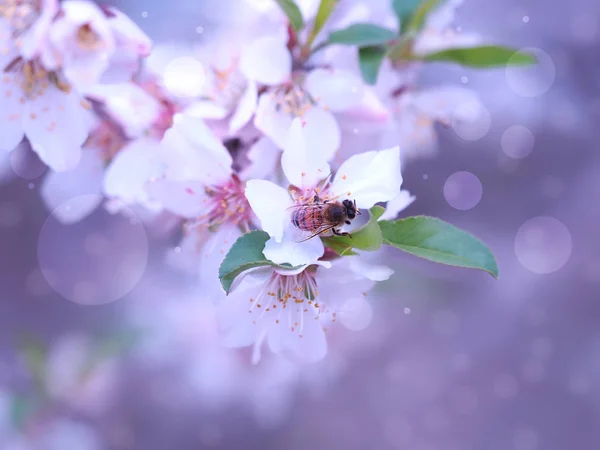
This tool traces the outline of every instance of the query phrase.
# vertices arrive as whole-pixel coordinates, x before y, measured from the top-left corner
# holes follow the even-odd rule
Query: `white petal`
[[[39,51],[44,40],[47,39],[47,33],[50,26],[58,11],[58,0],[44,0],[41,5],[41,14],[32,27],[23,34],[20,41],[21,46],[20,49],[21,54],[27,59],[33,59]]]
[[[396,218],[400,212],[407,208],[407,207],[413,203],[416,197],[411,195],[407,190],[401,190],[399,194],[393,199],[389,201],[386,206],[386,210],[378,220],[392,220]]]
[[[181,181],[174,181],[163,178],[149,181],[144,185],[149,199],[159,204],[167,210],[179,216],[187,218],[195,218],[207,212],[207,204],[208,198],[205,192],[206,185],[202,182],[193,180]]]
[[[263,136],[254,144],[250,148],[247,153],[247,157],[250,161],[249,165],[245,168],[241,174],[241,179],[265,179],[274,180],[278,171],[281,158],[281,150],[268,138]]]
[[[234,134],[246,125],[252,117],[257,107],[258,95],[257,87],[255,82],[250,81],[240,100],[238,105],[230,121],[229,128],[230,134]]]
[[[162,141],[167,151],[169,169],[168,174],[170,178],[180,180],[192,179],[204,181],[208,184],[219,184],[229,179],[231,175],[231,168],[232,160],[228,151],[217,137],[201,119],[187,115],[177,114],[175,118],[173,127],[166,132]]]
[[[277,102],[274,95],[267,92],[260,96],[254,122],[255,126],[274,142],[279,148],[283,148],[287,142],[288,132],[292,122],[292,117],[288,114],[277,109]]]
[[[412,98],[412,105],[420,112],[425,114],[432,119],[443,120],[450,120],[457,109],[461,104],[480,103],[479,97],[473,90],[456,86],[440,86],[416,92]],[[466,113],[471,108],[459,108],[459,110],[464,109]],[[473,117],[465,117],[464,120],[468,120]],[[458,120],[463,119],[459,117]]]
[[[23,118],[24,108],[20,102],[21,90],[16,75],[3,73],[2,77],[9,81],[6,83],[2,83],[2,93],[0,93],[0,151],[8,151],[12,150],[20,143],[24,136],[24,130],[22,122]]]
[[[324,253],[324,247],[320,238],[316,237],[302,241],[306,236],[304,233],[297,229],[290,223],[288,218],[288,225],[285,229],[281,241],[279,242],[272,238],[267,242],[263,251],[266,258],[277,264],[289,263],[293,266],[308,265],[315,263]]]
[[[385,150],[368,152],[353,156],[341,165],[337,172],[332,187],[333,193],[343,199],[348,198],[356,201],[358,208],[369,209],[376,203],[391,200],[398,195],[402,181],[400,169],[400,152],[398,147]]]
[[[43,161],[55,171],[61,171],[68,170],[76,166],[80,159],[81,147],[88,135],[89,129],[89,112],[82,106],[80,97],[73,90],[69,93],[65,93],[50,85],[43,95],[26,102],[26,113],[24,117],[25,133],[30,142],[33,149]]]
[[[320,154],[322,159],[326,161],[331,161],[341,144],[341,132],[337,121],[332,113],[321,108],[317,107],[313,107],[306,112],[302,118],[305,124],[304,131],[308,146],[312,148],[314,152]]]
[[[228,110],[225,108],[213,102],[209,101],[197,101],[185,109],[182,114],[200,118],[211,119],[221,119],[225,118],[228,114]]]
[[[119,45],[141,56],[147,56],[151,53],[152,47],[152,43],[149,37],[127,16],[115,8],[111,7],[107,7],[113,17],[109,17],[109,23],[117,39]]]
[[[360,104],[363,93],[363,85],[361,79],[350,72],[341,70],[315,69],[309,73],[305,81],[305,87],[317,103],[321,106],[335,112],[344,111]]]
[[[284,228],[290,220],[291,212],[288,208],[293,205],[293,201],[287,190],[271,182],[264,180],[250,180],[246,183],[245,194],[253,211],[256,215],[261,223],[261,228],[274,238],[276,242],[280,242],[283,236]]]
[[[304,313],[303,325],[301,332],[299,326],[294,327],[294,331],[283,321],[270,327],[268,339],[269,346],[274,353],[282,355],[294,362],[301,364],[307,364],[314,363],[324,358],[327,352],[327,343],[324,331],[319,321],[314,318],[311,311]]]
[[[325,159],[323,159],[323,153],[319,151],[319,146],[311,145],[308,140],[312,137],[307,130],[307,122],[297,117],[292,123],[288,135],[287,143],[284,149],[281,161],[283,171],[290,183],[298,187],[305,188],[309,188],[315,186],[319,180],[326,178],[330,173],[330,168]]]
[[[363,89],[360,101],[355,105],[344,112],[343,117],[344,119],[348,118],[361,121],[380,123],[384,123],[390,119],[391,113],[377,94],[372,88]],[[342,121],[343,124],[346,121]]]
[[[41,190],[41,195],[46,205],[62,223],[68,224],[77,222],[91,213],[102,201],[102,185],[104,173],[104,163],[101,152],[94,149],[85,149],[82,153],[79,164],[71,170],[62,172],[51,172],[44,180]],[[69,208],[58,208],[59,206],[77,196],[81,201],[70,202]]]
[[[277,85],[289,80],[291,74],[292,62],[292,57],[286,45],[286,42],[275,37],[270,36],[257,39],[251,43],[243,50],[240,60],[240,69],[246,78],[263,84],[272,85]]]
[[[219,280],[218,271],[221,264],[233,244],[242,234],[241,230],[235,224],[224,224],[219,227],[217,231],[210,233],[208,239],[203,246],[200,253],[200,259],[199,282],[205,296],[214,302],[217,301],[219,296],[223,294],[223,290]]]
[[[352,256],[348,257],[347,265],[348,269],[354,272],[359,278],[367,278],[373,281],[384,281],[389,279],[394,272],[392,269],[384,265],[380,265],[369,263],[363,255],[359,255],[357,256]]]
[[[126,145],[114,158],[106,171],[103,188],[105,193],[108,197],[115,197],[126,203],[139,203],[144,204],[149,203],[149,197],[146,191],[146,183],[161,176],[164,170],[164,165],[160,157],[161,148],[158,143],[148,138],[140,138]]]

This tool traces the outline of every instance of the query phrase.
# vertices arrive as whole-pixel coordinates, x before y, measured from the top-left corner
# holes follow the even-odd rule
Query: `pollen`
[[[351,192],[347,192],[347,196],[351,196]]]
[[[347,175],[344,174],[342,177],[343,180],[346,180],[347,179]]]

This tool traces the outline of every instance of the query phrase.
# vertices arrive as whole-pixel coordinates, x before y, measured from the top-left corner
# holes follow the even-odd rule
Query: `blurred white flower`
[[[291,184],[301,189],[301,194],[294,199],[289,191],[267,180],[251,180],[246,183],[246,196],[263,229],[272,237],[265,244],[264,254],[268,259],[278,264],[287,263],[295,266],[313,263],[324,254],[324,245],[319,238],[302,240],[306,233],[294,226],[291,219],[294,206],[311,202],[317,193],[321,201],[339,199],[349,199],[356,202],[358,209],[370,209],[375,203],[392,200],[398,195],[402,181],[399,151],[398,147],[380,151],[373,151],[353,156],[341,165],[333,181],[319,188],[318,182],[329,175],[329,165],[311,153],[303,136],[302,125],[298,119],[293,124],[289,134],[289,142],[282,158],[282,166],[287,178]]]
[[[360,255],[337,259],[331,262],[322,261],[294,270],[263,268],[248,272],[230,295],[221,300],[219,307],[219,325],[225,344],[232,347],[254,346],[253,361],[257,363],[261,356],[261,345],[266,341],[271,351],[300,363],[311,363],[322,359],[328,351],[325,332],[329,325],[339,319],[353,329],[360,329],[367,326],[371,317],[371,309],[365,298],[375,282],[387,279],[394,271],[384,266],[372,266],[360,260]]]

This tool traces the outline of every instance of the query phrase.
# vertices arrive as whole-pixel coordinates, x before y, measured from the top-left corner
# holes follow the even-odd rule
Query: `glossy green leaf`
[[[519,52],[515,49],[507,47],[506,46],[483,46],[467,48],[459,48],[449,49],[426,55],[421,59],[432,62],[437,61],[453,62],[464,66],[477,68],[504,67],[508,65],[517,66],[534,64],[536,60],[535,56],[524,52]]]
[[[497,278],[498,270],[494,255],[489,248],[474,236],[450,224],[436,218],[424,216],[417,216],[393,221],[383,221],[379,222],[383,237],[384,243],[395,247],[419,257],[435,262],[453,266],[483,270]]]
[[[349,236],[333,236],[324,239],[325,245],[335,251],[342,256],[347,256],[356,253],[351,250],[353,249],[368,251],[374,251],[379,249],[383,243],[383,237],[381,231],[377,222],[378,218],[382,215],[385,209],[379,206],[374,206],[370,211],[370,218],[368,223],[363,227],[356,230]]]
[[[376,84],[381,65],[386,55],[386,49],[382,46],[370,46],[366,47],[360,47],[358,50],[360,71],[363,79],[366,83],[372,85]]]
[[[310,34],[307,42],[307,46],[310,47],[317,36],[322,29],[332,13],[339,2],[339,0],[321,0],[317,14],[314,23],[313,27]]]
[[[258,267],[267,266],[290,269],[294,267],[286,264],[282,265],[276,264],[266,258],[263,253],[264,248],[266,243],[269,239],[269,235],[263,231],[251,231],[238,238],[225,257],[219,268],[219,277],[222,285],[226,293],[229,293],[235,278],[245,271]]]
[[[414,13],[421,3],[421,0],[392,0],[392,7],[398,19],[401,32],[403,28],[405,28],[411,17]]]
[[[335,31],[329,34],[328,40],[327,42],[331,44],[349,45],[364,46],[371,46],[384,44],[397,38],[397,34],[393,31],[373,24],[364,23],[352,24],[347,28]]]
[[[304,24],[304,20],[301,11],[298,6],[294,0],[276,0],[277,3],[287,17],[295,31],[299,31],[303,28]]]

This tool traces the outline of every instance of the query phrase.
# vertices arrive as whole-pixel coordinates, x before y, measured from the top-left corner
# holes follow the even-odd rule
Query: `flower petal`
[[[32,59],[38,54],[43,42],[47,37],[48,29],[50,26],[58,11],[58,0],[43,0],[41,7],[41,14],[32,26],[21,36],[20,43],[20,51],[25,59]]]
[[[337,121],[332,113],[319,107],[312,107],[306,112],[302,118],[305,124],[304,130],[308,146],[316,153],[320,154],[322,159],[326,161],[331,161],[341,144],[341,132]]]
[[[16,75],[4,73],[2,76],[6,82],[2,85],[3,90],[0,102],[0,151],[8,151],[12,150],[20,143],[24,136],[24,130],[22,120],[24,110],[23,106],[20,102],[21,90]]]
[[[319,180],[326,178],[330,173],[330,168],[318,146],[308,144],[311,136],[307,130],[307,123],[297,117],[292,123],[288,135],[287,143],[284,149],[281,161],[283,171],[290,183],[298,187],[305,188],[310,188],[315,186]]]
[[[146,183],[150,180],[157,178],[163,174],[164,165],[160,156],[161,148],[158,143],[148,138],[140,138],[126,145],[116,156],[106,170],[103,188],[105,194],[109,197],[115,197],[126,203],[140,203],[146,206],[152,205],[146,189]]]
[[[359,105],[363,94],[363,84],[360,78],[350,72],[342,70],[315,69],[308,74],[305,81],[305,87],[318,104],[323,107],[334,112],[340,112]]]
[[[119,45],[141,56],[147,56],[151,53],[152,47],[152,42],[148,36],[128,17],[117,9],[109,6],[107,8],[110,12],[109,23],[112,28]]]
[[[247,157],[251,163],[241,172],[241,179],[266,179],[274,182],[279,171],[279,166],[281,158],[281,150],[267,137],[263,136],[255,143],[250,147],[247,153]]]
[[[240,59],[240,69],[246,78],[263,84],[272,85],[277,85],[289,80],[291,74],[292,62],[292,58],[285,42],[277,37],[268,36],[254,40],[242,52]]]
[[[255,82],[249,80],[249,82],[230,121],[229,128],[230,134],[234,134],[246,125],[252,117],[257,107],[258,95],[257,87]]]
[[[69,171],[49,173],[43,182],[41,189],[41,195],[46,205],[61,222],[67,224],[78,222],[92,212],[102,201],[102,185],[104,174],[104,162],[100,151],[93,149],[87,149],[82,152],[79,164]],[[78,201],[70,202],[68,208],[58,208],[59,206],[78,196]]]
[[[307,265],[315,263],[324,253],[324,247],[320,238],[316,237],[303,241],[301,240],[306,238],[306,234],[295,228],[291,223],[288,217],[288,225],[285,229],[282,238],[279,242],[273,237],[266,244],[263,253],[267,259],[277,264],[283,264],[287,263],[293,266]]]
[[[280,242],[283,236],[285,226],[290,219],[290,212],[289,207],[293,205],[293,201],[287,190],[269,181],[263,180],[250,180],[246,183],[245,194],[253,211],[258,218],[261,224],[261,228],[274,238],[276,242]]]
[[[82,106],[80,98],[73,89],[68,94],[51,85],[42,95],[26,103],[26,113],[24,117],[24,126],[26,135],[30,142],[33,149],[43,161],[55,171],[64,171],[75,167],[79,161],[81,153],[81,147],[88,135],[90,123],[89,118],[89,112]]]
[[[222,119],[227,117],[228,113],[227,109],[213,102],[201,100],[194,103],[185,109],[182,114],[200,118],[211,119]]]
[[[386,210],[378,220],[391,220],[396,219],[399,213],[405,209],[413,203],[416,197],[411,195],[409,191],[405,190],[401,190],[399,194],[393,199],[388,202],[386,206]]]
[[[280,110],[277,106],[277,100],[273,94],[267,92],[260,96],[254,121],[255,126],[275,143],[279,148],[283,148],[287,142],[288,132],[292,122],[292,117],[288,114]]]
[[[398,147],[385,150],[368,152],[353,156],[341,165],[332,184],[333,193],[341,197],[355,200],[358,208],[370,209],[375,203],[392,200],[398,195],[402,181],[402,177],[400,169],[400,151]]]
[[[164,178],[145,182],[145,189],[149,199],[159,204],[168,211],[181,217],[190,218],[195,218],[207,212],[207,204],[208,198],[205,193],[206,186],[203,182],[194,180],[178,181],[174,181]]]

